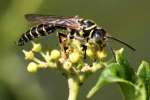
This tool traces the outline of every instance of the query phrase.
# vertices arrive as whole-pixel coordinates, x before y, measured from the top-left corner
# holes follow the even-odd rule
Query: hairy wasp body
[[[25,15],[25,17],[28,21],[32,22],[35,26],[34,26],[29,30],[21,35],[20,40],[19,38],[18,45],[21,46],[25,44],[25,43],[29,41],[39,37],[42,36],[46,36],[50,34],[56,32],[54,31],[61,30],[66,30],[65,34],[60,31],[58,33],[58,35],[63,35],[64,37],[68,37],[71,39],[77,39],[81,41],[88,42],[90,42],[89,41],[99,45],[100,49],[101,48],[105,47],[106,43],[106,40],[109,38],[117,41],[129,47],[130,49],[135,50],[135,49],[126,43],[121,41],[120,40],[113,37],[109,35],[108,34],[104,29],[100,27],[94,22],[90,20],[87,20],[77,16],[69,17],[59,16],[61,17],[55,16],[40,15],[36,14],[29,14]]]

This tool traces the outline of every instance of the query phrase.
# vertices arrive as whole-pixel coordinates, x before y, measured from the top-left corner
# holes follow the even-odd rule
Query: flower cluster
[[[27,67],[27,70],[30,72],[35,72],[40,68],[48,68],[57,69],[61,70],[66,73],[78,73],[91,72],[97,69],[96,65],[100,63],[99,62],[107,55],[103,52],[105,51],[96,50],[93,44],[86,44],[87,46],[86,55],[85,54],[84,50],[83,52],[83,47],[81,46],[81,42],[75,39],[73,39],[67,43],[68,48],[65,52],[61,47],[61,50],[54,49],[54,50],[43,52],[42,50],[42,46],[40,43],[36,43],[32,42],[33,47],[29,51],[23,50],[24,56],[25,54],[25,59],[30,61]],[[41,59],[35,56],[38,54],[45,60],[41,60]],[[86,56],[86,58],[85,60],[84,56]],[[100,66],[98,66],[98,68],[99,70]]]
[[[128,62],[125,58],[123,54],[123,48],[114,52],[115,54],[116,62],[112,63],[104,62],[101,60],[107,56],[104,52],[103,48],[98,48],[95,44],[89,43],[81,43],[85,41],[80,41],[75,39],[67,40],[67,42],[64,38],[63,44],[60,44],[60,50],[58,49],[54,49],[50,51],[43,52],[41,44],[32,42],[33,47],[29,51],[25,50],[23,50],[24,55],[26,60],[29,60],[29,65],[28,63],[27,70],[30,72],[37,72],[38,69],[43,68],[49,68],[54,69],[61,72],[66,78],[68,82],[69,92],[68,100],[77,100],[77,96],[79,93],[81,85],[82,85],[89,76],[99,70],[102,70],[99,78],[97,82],[93,88],[90,91],[87,96],[87,98],[91,98],[95,93],[105,85],[110,83],[114,83],[114,82],[127,84],[126,92],[122,92],[125,94],[125,97],[131,90],[133,93],[132,99],[137,100],[138,97],[139,99],[140,100],[147,100],[145,99],[149,97],[144,94],[147,92],[145,87],[148,87],[148,84],[144,84],[148,81],[144,79],[147,77],[145,73],[149,73],[149,64],[145,62],[144,61],[141,65],[137,73],[137,75],[130,66]],[[131,99],[131,95],[126,97],[127,98]],[[86,45],[86,51],[83,45],[82,44]],[[144,75],[144,78],[140,77]],[[130,77],[130,80],[126,78]],[[123,86],[122,84],[121,87]]]

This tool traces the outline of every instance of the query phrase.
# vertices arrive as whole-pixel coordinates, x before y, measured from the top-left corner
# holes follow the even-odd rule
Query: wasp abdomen
[[[49,35],[49,34],[54,32],[55,28],[53,25],[45,24],[41,24],[35,27],[33,27],[25,33],[24,32],[18,42],[18,45],[21,46],[25,44],[25,42],[31,41],[32,40],[41,36],[45,36]]]

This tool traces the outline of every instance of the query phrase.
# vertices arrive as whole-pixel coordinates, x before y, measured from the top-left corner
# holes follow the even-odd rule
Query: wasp
[[[90,42],[92,42],[99,46],[102,49],[106,46],[108,38],[116,41],[127,46],[128,47],[132,50],[134,51],[137,50],[125,42],[122,41],[116,38],[109,35],[106,31],[106,30],[101,27],[98,26],[94,21],[82,18],[83,17],[75,16],[69,16],[71,17],[63,16],[52,16],[48,15],[32,14],[26,14],[25,17],[28,21],[32,23],[34,26],[26,32],[22,34],[17,44],[20,46],[22,46],[27,42],[33,40],[42,36],[47,36],[56,31],[59,30],[57,33],[58,33],[58,35],[60,43],[63,42],[60,38],[61,37],[73,39],[76,39],[80,41],[84,41],[82,46],[84,47],[85,54],[86,52],[86,47],[85,43]],[[61,30],[65,30],[68,32],[61,32]]]

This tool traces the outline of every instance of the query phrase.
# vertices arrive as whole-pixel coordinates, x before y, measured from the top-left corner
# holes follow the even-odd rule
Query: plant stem
[[[73,77],[69,77],[68,80],[69,91],[69,95],[68,100],[77,100],[77,96],[80,90],[79,80]]]

